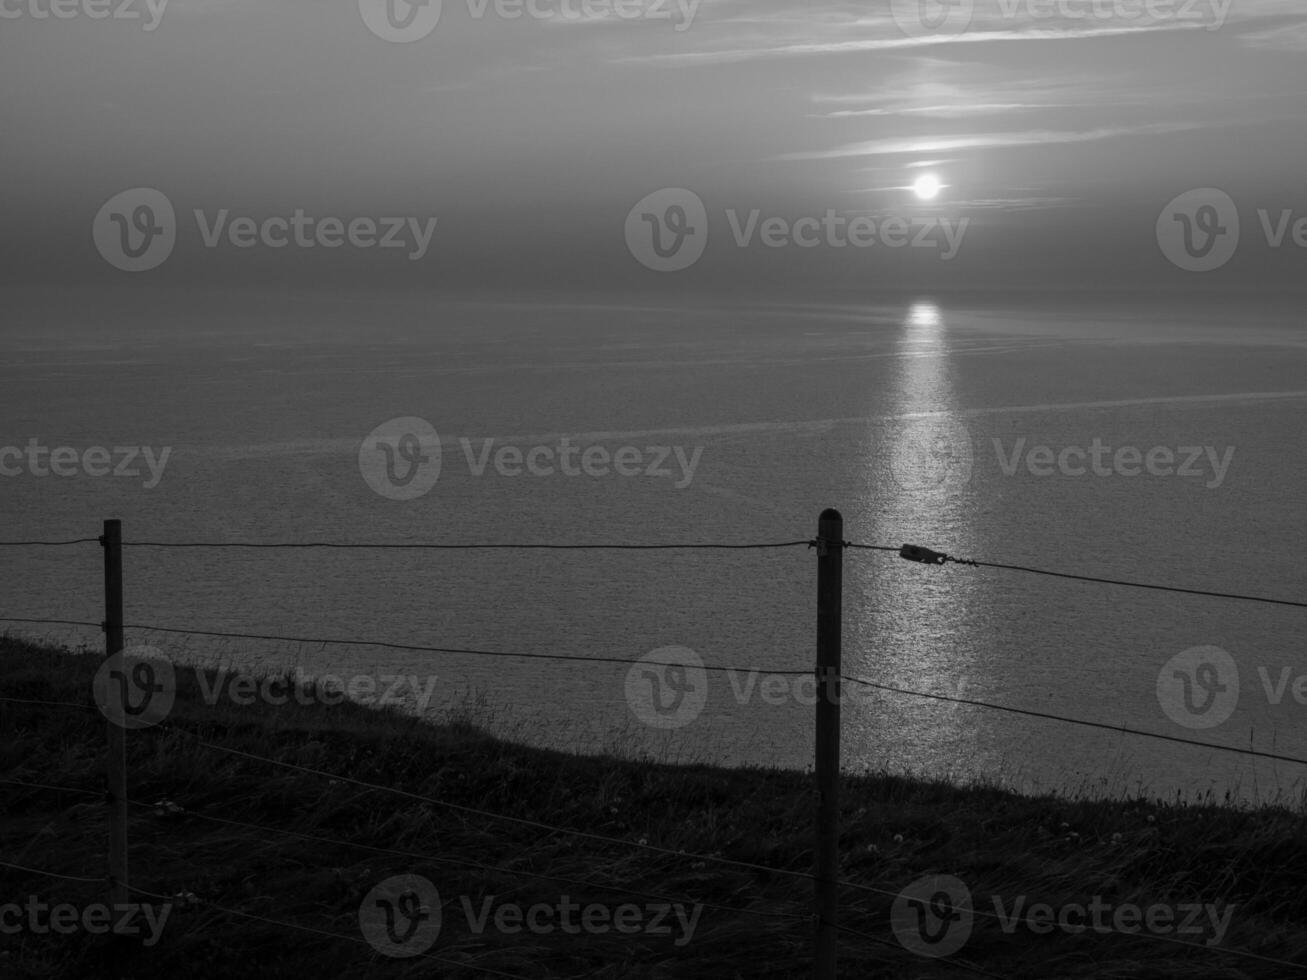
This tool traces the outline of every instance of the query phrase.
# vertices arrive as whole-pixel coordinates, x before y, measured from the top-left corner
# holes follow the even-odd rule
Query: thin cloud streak
[[[1048,41],[1071,41],[1130,35],[1141,35],[1163,31],[1203,30],[1202,24],[1169,22],[1152,25],[1121,28],[1098,28],[1083,30],[1049,30],[972,32],[951,36],[939,36],[876,38],[822,42],[789,43],[767,47],[735,48],[712,51],[666,53],[609,58],[609,64],[642,65],[690,65],[725,64],[767,58],[786,58],[922,48],[941,44]]]
[[[1307,23],[1296,23],[1264,31],[1241,35],[1241,40],[1248,46],[1256,49],[1298,52],[1307,52]]]
[[[1027,146],[1087,142],[1128,136],[1164,134],[1205,128],[1201,123],[1159,123],[1133,127],[1105,127],[1081,132],[1045,130],[1003,133],[987,133],[956,136],[883,139],[850,144],[826,150],[782,154],[771,159],[787,161],[832,159],[852,157],[945,152],[960,150]]]
[[[987,103],[917,106],[898,106],[891,108],[883,108],[848,110],[838,110],[826,113],[809,114],[808,118],[826,118],[883,117],[913,115],[948,118],[1016,112],[1034,111],[1049,108],[1070,108],[1090,106],[1098,103]]]

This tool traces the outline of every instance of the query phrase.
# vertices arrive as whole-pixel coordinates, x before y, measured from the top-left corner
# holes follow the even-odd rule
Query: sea
[[[95,539],[107,518],[123,521],[127,643],[173,659],[240,671],[293,671],[369,698],[368,678],[403,709],[566,752],[628,754],[676,763],[810,768],[813,756],[819,514],[834,507],[843,521],[843,547],[841,763],[847,773],[890,771],[1053,793],[1267,802],[1301,801],[1307,774],[1307,608],[1306,539],[1307,332],[1299,310],[1244,298],[906,296],[856,302],[677,302],[629,297],[503,301],[396,293],[269,290],[256,296],[181,294],[161,303],[128,293],[50,296],[16,307],[0,331],[0,539],[10,542]],[[95,544],[0,546],[0,626],[11,634],[102,650],[99,628],[39,621],[99,622],[104,614],[101,548]],[[567,548],[229,548],[233,544],[563,545]],[[579,548],[574,545],[766,545],[758,548]],[[962,561],[905,561],[905,543]]]

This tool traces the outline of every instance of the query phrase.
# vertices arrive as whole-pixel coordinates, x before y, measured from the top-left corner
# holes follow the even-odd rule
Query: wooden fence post
[[[839,855],[839,819],[838,796],[839,782],[842,585],[843,521],[838,510],[826,509],[820,514],[817,537],[818,563],[815,772],[817,795],[815,865],[815,917],[816,923],[814,975],[818,980],[836,980],[836,957]]]
[[[123,712],[109,712],[118,715],[118,721],[110,719],[107,724],[107,766],[109,849],[108,857],[110,904],[114,907],[130,903],[128,883],[126,757],[125,699],[127,695],[124,684],[110,685],[109,691],[117,691],[124,699]],[[106,645],[106,658],[121,652],[124,645],[123,620],[123,585],[121,520],[105,520],[100,541],[104,550],[105,618],[103,625]]]

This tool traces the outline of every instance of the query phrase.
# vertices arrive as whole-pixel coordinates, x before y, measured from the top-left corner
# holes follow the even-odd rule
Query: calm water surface
[[[174,447],[162,480],[18,475],[2,479],[5,538],[90,536],[107,516],[123,518],[127,540],[230,541],[562,542],[783,541],[811,538],[821,508],[840,508],[849,541],[896,546],[909,541],[968,558],[1189,587],[1303,599],[1307,335],[1292,318],[1226,307],[980,305],[924,300],[873,307],[668,308],[461,304],[401,299],[295,297],[255,304],[198,303],[188,316],[69,310],[75,341],[48,342],[40,316],[20,316],[5,329],[0,445]],[[803,671],[813,659],[815,555],[803,548],[727,552],[129,550],[128,622],[202,629],[632,660],[668,646],[691,648],[708,665]],[[1307,613],[1299,609],[1130,589],[989,569],[911,564],[888,552],[845,554],[845,672],[880,683],[1307,758],[1307,706],[1294,700],[1293,679],[1307,671]],[[437,675],[432,714],[476,702],[491,726],[544,745],[649,751],[666,758],[805,767],[812,755],[811,707],[771,686],[710,670],[704,711],[680,729],[650,729],[627,706],[625,666],[264,641],[210,640],[137,630],[128,637],[182,658],[327,672]],[[910,696],[857,689],[844,712],[845,764],[1000,780],[1027,789],[1227,793],[1254,799],[1302,791],[1306,767]],[[0,551],[2,615],[99,620],[100,550]],[[690,480],[671,455],[672,477],[473,474],[462,445],[557,446],[563,435],[579,446],[676,447],[698,462]],[[401,415],[429,419],[444,443],[440,480],[426,496],[402,502],[375,494],[359,473],[358,447],[374,426]],[[1211,645],[1227,650],[1238,666],[1238,703],[1226,722],[1201,731],[1179,726],[1159,706],[1158,671],[1182,650]],[[1129,475],[1111,463],[1120,447],[1179,461],[1201,447],[1190,476]],[[23,633],[99,643],[95,632],[27,626]],[[1097,439],[1109,476],[1076,468]]]

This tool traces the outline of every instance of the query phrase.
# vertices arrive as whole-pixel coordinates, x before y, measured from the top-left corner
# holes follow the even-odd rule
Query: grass
[[[812,777],[789,771],[678,766],[631,758],[576,756],[497,740],[464,718],[440,725],[358,704],[205,704],[194,672],[178,667],[178,699],[166,725],[128,734],[130,877],[134,887],[176,899],[156,945],[86,933],[0,932],[0,977],[16,978],[473,978],[503,973],[531,978],[796,977],[812,975],[811,882],[785,874],[716,864],[701,855],[807,873],[812,868]],[[996,787],[964,786],[876,773],[846,776],[841,791],[841,878],[864,887],[841,890],[841,934],[839,976],[861,978],[1265,978],[1307,975],[1307,815],[1299,809],[1153,801],[1019,796]],[[0,861],[75,876],[106,875],[105,720],[93,706],[90,689],[100,656],[0,639],[0,697],[76,703],[86,709],[0,703],[0,779],[87,791],[87,795],[1,783]],[[1202,944],[1213,932],[1180,936],[1189,947],[1136,935],[1034,931],[1021,921],[1008,930],[993,915],[996,895],[1006,915],[1018,898],[1059,908],[1071,903],[1233,907],[1219,950]],[[970,888],[977,914],[967,943],[948,959],[930,959],[903,948],[890,924],[894,896],[911,883],[933,873],[956,876]],[[365,940],[358,913],[374,886],[393,875],[428,878],[440,891],[442,928],[426,957],[384,957]],[[691,937],[671,914],[670,933],[499,930],[493,915],[506,904],[558,906],[564,895],[577,905],[638,906],[646,923],[663,901],[704,904]],[[0,905],[39,899],[79,907],[107,900],[104,883],[78,883],[0,867]],[[534,823],[687,852],[680,856],[546,830]],[[1304,965],[1298,969],[1221,952],[1236,949]],[[492,914],[480,934],[468,924],[466,908]],[[349,779],[392,787],[410,796],[365,789]],[[490,811],[531,823],[506,822],[458,808]],[[319,771],[286,768],[234,752]]]

